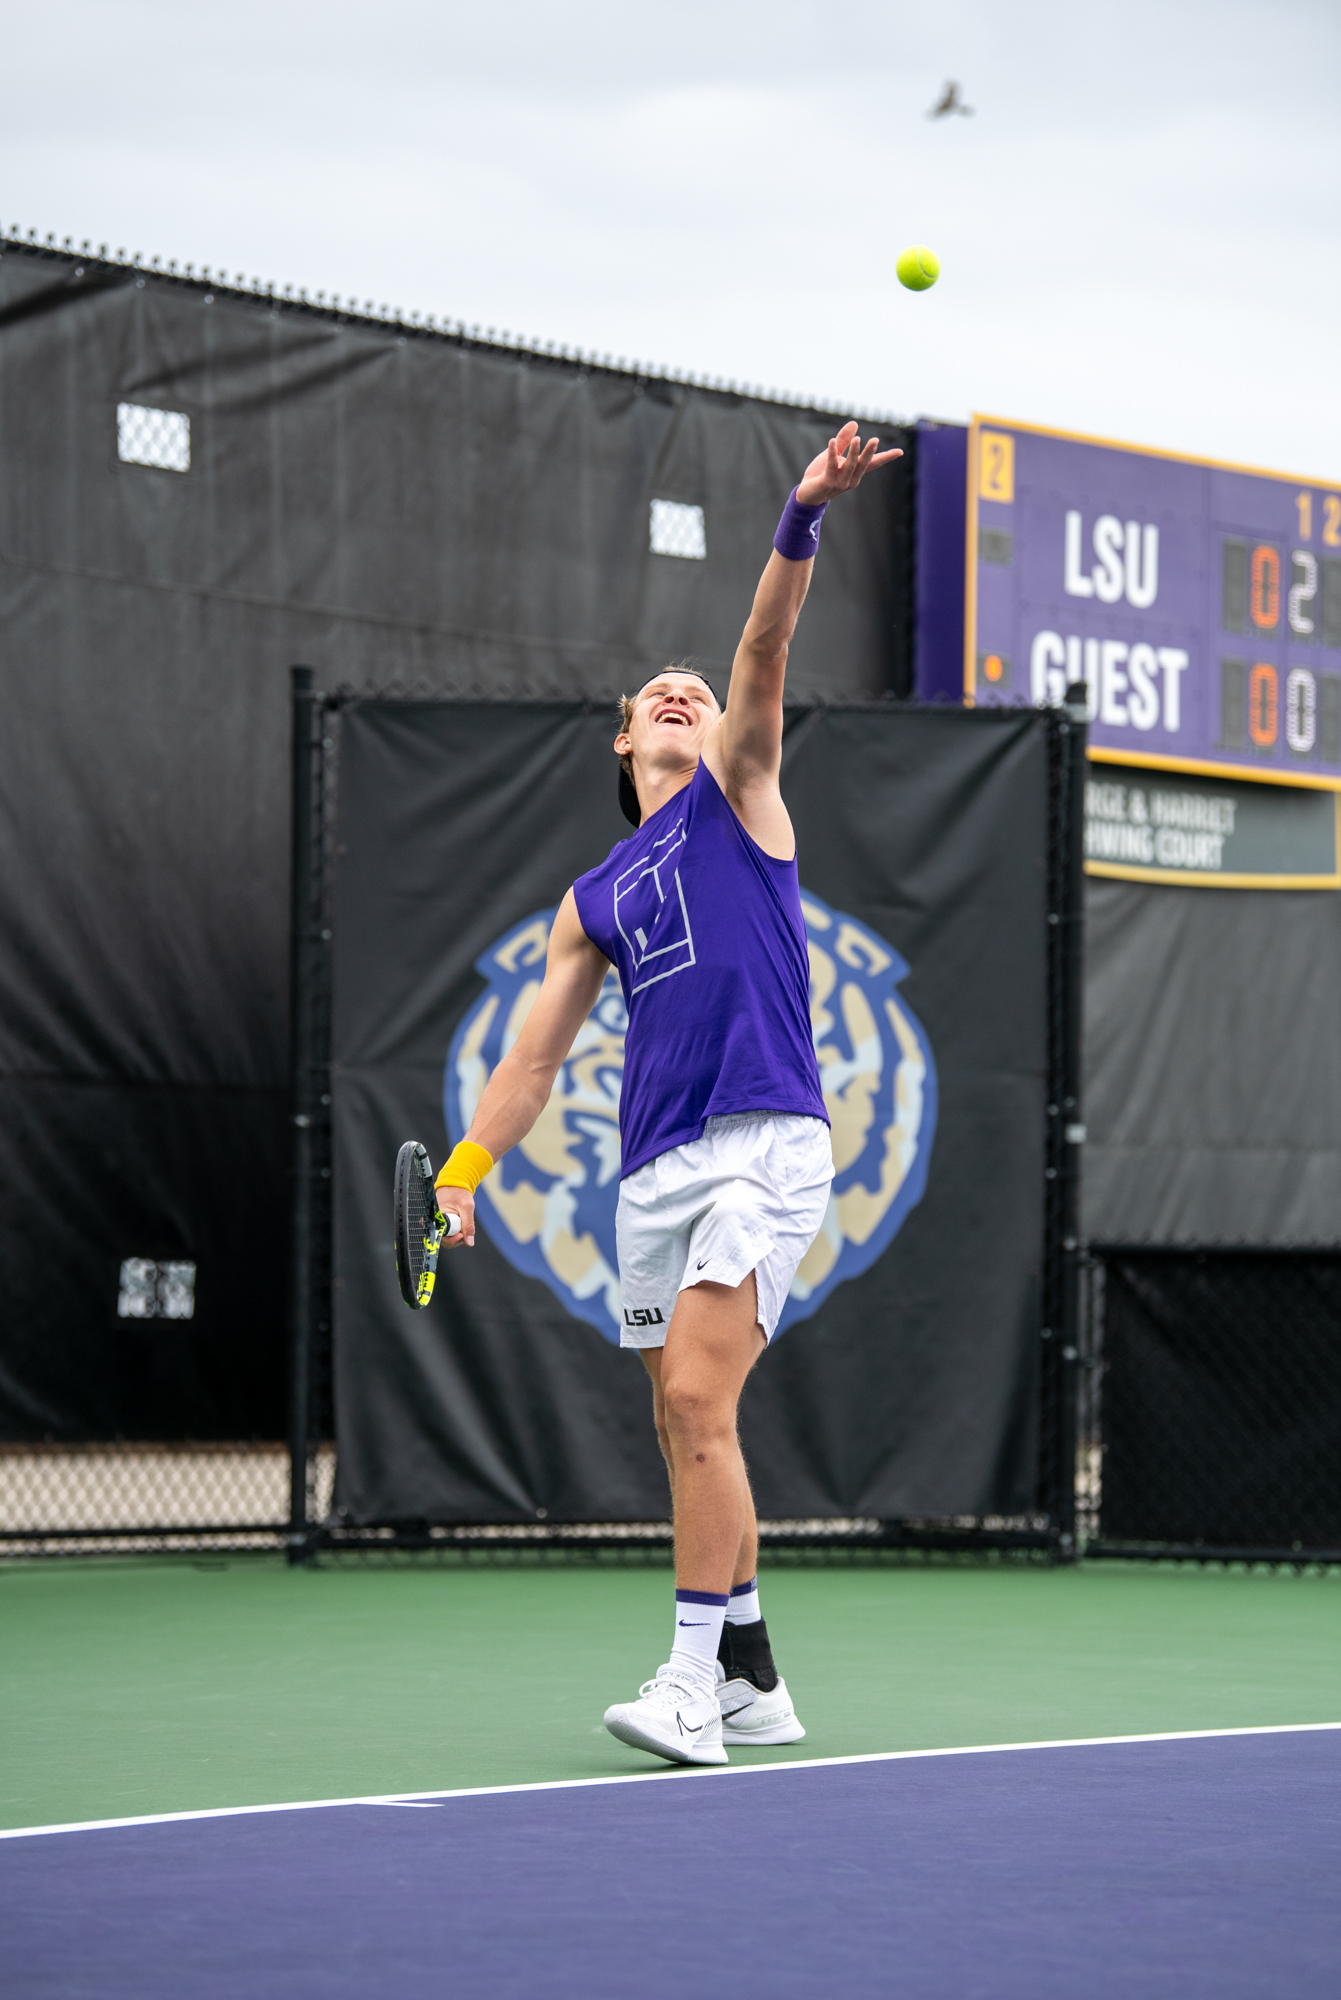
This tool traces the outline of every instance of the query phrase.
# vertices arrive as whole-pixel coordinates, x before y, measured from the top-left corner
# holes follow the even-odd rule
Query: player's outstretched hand
[[[437,1206],[445,1213],[454,1213],[459,1216],[461,1224],[461,1235],[444,1237],[442,1247],[446,1249],[455,1249],[463,1244],[473,1248],[475,1232],[473,1195],[468,1189],[445,1185],[436,1190]]]
[[[802,505],[817,506],[858,485],[864,474],[874,466],[886,463],[903,455],[899,447],[880,451],[878,439],[872,438],[863,446],[858,435],[858,424],[850,420],[829,443],[825,452],[817,456],[808,467],[797,488],[797,499]]]

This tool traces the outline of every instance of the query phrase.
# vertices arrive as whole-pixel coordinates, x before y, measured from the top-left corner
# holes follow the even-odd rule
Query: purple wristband
[[[817,553],[822,519],[828,502],[812,507],[798,502],[794,488],[785,506],[773,540],[774,549],[787,560],[802,561],[812,559]]]

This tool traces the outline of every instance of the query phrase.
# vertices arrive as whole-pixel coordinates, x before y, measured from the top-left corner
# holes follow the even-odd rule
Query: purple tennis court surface
[[[365,1804],[59,1833],[0,1842],[0,1957],[8,2000],[239,2000],[419,2000],[419,1996],[617,1997],[894,1995],[941,2000],[1107,1999],[1341,1995],[1341,1731],[1085,1745],[711,1775],[670,1773],[645,1783],[462,1796],[421,1807]]]

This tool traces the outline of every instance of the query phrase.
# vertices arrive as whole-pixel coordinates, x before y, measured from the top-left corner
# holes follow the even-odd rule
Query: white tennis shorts
[[[678,1293],[702,1281],[735,1287],[755,1271],[760,1327],[771,1342],[796,1270],[824,1220],[833,1172],[829,1127],[816,1117],[762,1112],[709,1118],[701,1138],[669,1151],[644,1165],[621,1183],[616,1222],[622,1301],[621,1346],[640,1349],[663,1346]]]

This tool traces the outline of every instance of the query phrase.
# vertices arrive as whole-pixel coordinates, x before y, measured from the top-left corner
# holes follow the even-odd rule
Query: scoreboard
[[[1052,704],[1076,681],[1089,688],[1091,759],[1142,768],[1329,791],[1341,791],[1341,486],[1097,440],[990,417],[975,417],[969,427],[963,685],[967,702]]]

